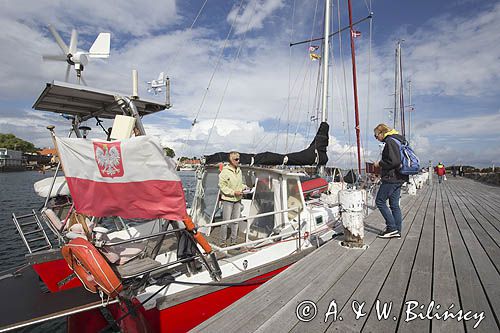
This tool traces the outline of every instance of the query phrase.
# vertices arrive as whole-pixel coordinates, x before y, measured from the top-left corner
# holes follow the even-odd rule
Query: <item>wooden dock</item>
[[[402,201],[404,225],[401,239],[379,239],[376,234],[384,228],[383,218],[377,210],[365,219],[365,243],[369,245],[367,250],[347,249],[340,246],[338,240],[330,241],[265,284],[195,328],[195,332],[361,332],[500,332],[500,188],[483,184],[461,177],[449,177],[446,182],[424,186],[415,197],[405,196]]]

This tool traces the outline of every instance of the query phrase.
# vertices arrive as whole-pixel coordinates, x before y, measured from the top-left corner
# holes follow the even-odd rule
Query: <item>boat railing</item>
[[[214,227],[248,220],[263,217],[291,212],[297,212],[298,225],[298,229],[296,230],[277,235],[275,235],[257,239],[258,240],[249,240],[249,236],[250,228],[251,223],[246,223],[245,238],[245,243],[239,243],[235,245],[222,248],[219,248],[219,251],[224,252],[231,250],[240,248],[245,246],[249,246],[262,243],[269,240],[273,240],[281,238],[284,238],[295,235],[299,235],[298,240],[298,249],[302,248],[301,247],[301,222],[300,213],[303,208],[297,207],[286,209],[283,210],[263,213],[251,216],[242,217],[234,219],[206,224],[199,227]]]

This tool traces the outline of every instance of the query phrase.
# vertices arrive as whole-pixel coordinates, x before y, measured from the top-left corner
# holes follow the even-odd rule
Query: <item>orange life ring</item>
[[[196,228],[190,216],[186,215],[183,220],[184,223],[187,231],[191,232],[193,234],[194,238],[201,247],[202,247],[206,254],[208,254],[212,252],[212,248],[208,242],[201,233],[197,232]]]
[[[62,254],[68,265],[75,273],[87,290],[91,292],[96,293],[99,289],[112,298],[116,297],[123,288],[121,281],[98,250],[89,242],[81,237],[73,239],[61,249]]]

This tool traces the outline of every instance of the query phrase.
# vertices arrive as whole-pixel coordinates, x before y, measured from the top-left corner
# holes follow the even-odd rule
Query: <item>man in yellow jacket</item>
[[[240,218],[241,208],[241,202],[243,191],[246,187],[243,183],[242,173],[239,166],[240,156],[238,152],[233,151],[229,153],[229,164],[225,165],[219,175],[219,186],[221,194],[222,207],[223,211],[223,220],[226,221],[232,219]],[[230,224],[231,230],[230,241],[232,246],[237,243],[238,229],[238,223],[236,222]],[[220,235],[222,247],[226,246],[227,232],[227,224],[221,226],[221,233]]]

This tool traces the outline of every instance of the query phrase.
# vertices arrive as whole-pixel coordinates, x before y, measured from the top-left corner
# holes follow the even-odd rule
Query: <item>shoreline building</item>
[[[0,148],[0,172],[11,171],[18,171],[25,170],[25,160],[23,156],[23,152],[21,151],[13,150],[5,148]]]

